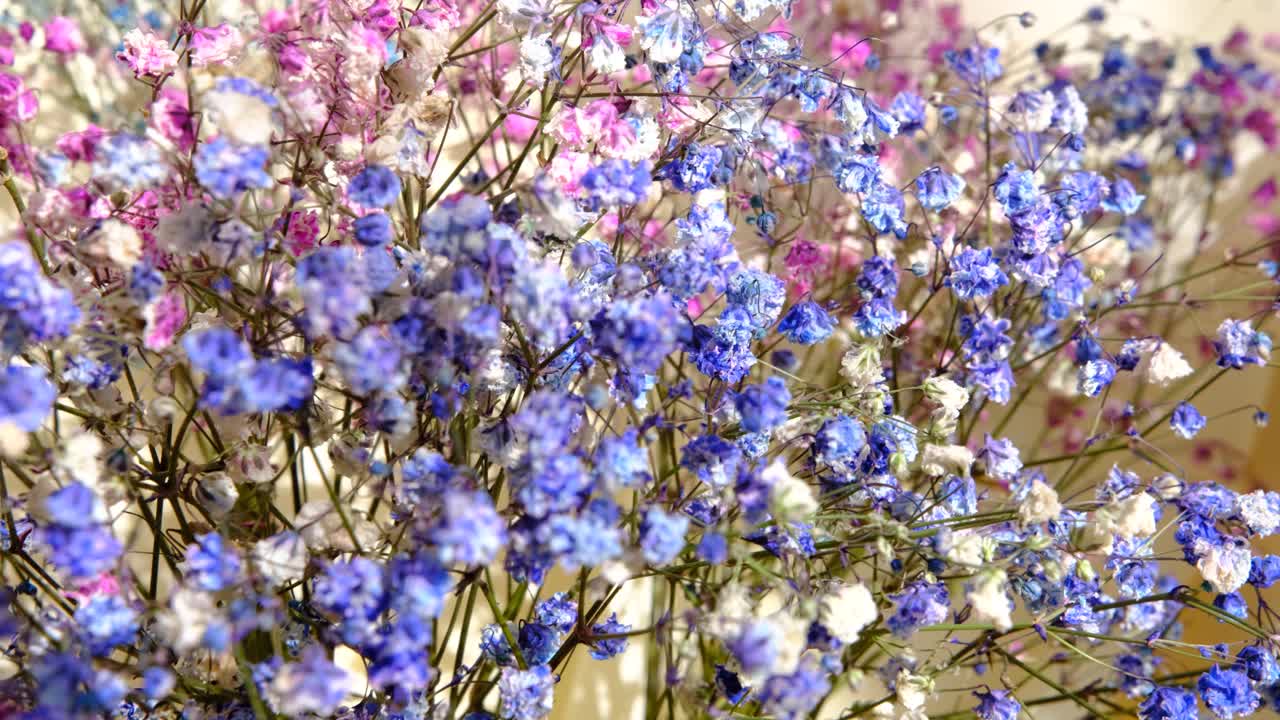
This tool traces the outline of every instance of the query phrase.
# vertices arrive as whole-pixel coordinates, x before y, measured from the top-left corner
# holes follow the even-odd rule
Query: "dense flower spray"
[[[1275,179],[1247,180],[1247,157],[1276,147],[1277,38],[1235,33],[1218,44],[1187,48],[1111,34],[1105,8],[1088,11],[1071,33],[1044,36],[1029,12],[969,28],[954,7],[917,0],[433,0],[314,0],[224,8],[202,0],[156,5],[132,0],[49,11],[36,1],[0,17],[0,207],[8,224],[0,243],[0,634],[4,638],[0,717],[546,719],[606,664],[643,663],[645,718],[1014,718],[1059,703],[1076,715],[1181,720],[1242,717],[1280,704],[1277,612],[1268,602],[1280,561],[1255,542],[1280,530],[1280,493],[1251,487],[1218,426],[1260,409],[1221,390],[1233,377],[1269,368],[1280,259]],[[1209,643],[1182,630],[1193,617],[1223,628]]]

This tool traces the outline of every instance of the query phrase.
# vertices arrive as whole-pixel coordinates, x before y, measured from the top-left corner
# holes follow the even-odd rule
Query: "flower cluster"
[[[1262,381],[1280,289],[1280,218],[1275,179],[1247,180],[1246,158],[1277,146],[1278,39],[1233,35],[1196,49],[1111,35],[1103,7],[1080,18],[1088,43],[1041,37],[1029,12],[972,29],[952,6],[923,1],[303,0],[223,16],[200,0],[156,7],[130,0],[54,16],[37,3],[0,19],[0,203],[9,221],[0,242],[0,661],[0,716],[34,717],[543,719],[602,663],[644,662],[646,718],[1017,718],[1031,705],[1071,704],[1088,716],[1225,720],[1280,707],[1280,614],[1266,601],[1280,565],[1257,541],[1280,532],[1280,492],[1250,488],[1227,430],[1268,416],[1224,387]],[[1184,625],[1221,625],[1208,645]]]

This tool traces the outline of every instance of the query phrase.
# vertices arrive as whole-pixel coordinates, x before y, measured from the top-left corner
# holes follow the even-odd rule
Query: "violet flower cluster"
[[[1241,373],[1264,386],[1280,279],[1280,211],[1274,178],[1253,178],[1249,158],[1276,151],[1280,38],[1237,33],[1200,47],[1114,34],[1105,8],[1092,9],[1065,33],[1044,33],[1030,13],[967,26],[953,6],[917,0],[308,0],[237,4],[112,0],[105,3],[24,3],[0,16],[0,171],[7,228],[0,242],[0,716],[23,718],[391,718],[541,720],[581,689],[602,699],[610,664],[639,667],[644,718],[1017,718],[1060,709],[1073,716],[1227,720],[1280,708],[1278,557],[1258,542],[1280,530],[1280,492],[1255,488],[1218,424],[1267,421],[1262,408],[1221,388]]]

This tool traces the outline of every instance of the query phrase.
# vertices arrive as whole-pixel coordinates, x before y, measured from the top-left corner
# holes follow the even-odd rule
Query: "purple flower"
[[[627,646],[627,637],[607,638],[596,637],[592,642],[590,656],[597,660],[603,660],[611,658],[624,652]],[[593,625],[591,631],[594,636],[626,633],[632,629],[631,625],[617,621],[617,613],[612,613],[605,622]]]
[[[237,194],[250,189],[270,187],[273,181],[264,168],[270,157],[269,149],[262,146],[237,146],[221,136],[201,145],[194,159],[196,178],[215,197],[221,199],[231,199]]]
[[[394,203],[400,195],[401,183],[398,176],[390,169],[382,165],[372,164],[362,169],[351,181],[347,189],[349,197],[357,203],[367,208],[385,208]]]
[[[988,297],[998,289],[1009,282],[1007,275],[1000,269],[998,263],[993,257],[991,248],[987,247],[979,250],[965,246],[951,261],[947,282],[957,297],[963,300],[979,299]]]
[[[1206,420],[1192,404],[1184,401],[1179,403],[1175,408],[1170,418],[1170,425],[1174,432],[1185,439],[1191,439],[1205,427]]]
[[[510,667],[503,668],[498,684],[500,699],[500,717],[504,720],[540,720],[550,715],[553,704],[553,687],[557,679],[546,665],[540,665],[526,670],[520,670]]]
[[[1197,688],[1201,698],[1209,709],[1221,720],[1230,720],[1235,717],[1251,715],[1258,707],[1262,699],[1251,685],[1250,679],[1244,671],[1234,669],[1222,670],[1219,666],[1215,665],[1197,679]]]
[[[1199,714],[1195,695],[1189,690],[1179,687],[1171,687],[1159,686],[1139,706],[1138,715],[1141,720],[1197,720]]]
[[[771,376],[762,384],[748,386],[734,397],[735,406],[741,418],[741,426],[749,432],[753,433],[771,430],[783,424],[787,418],[786,411],[791,399],[791,394],[783,380],[775,376]]]
[[[833,333],[834,325],[831,315],[818,304],[811,301],[803,301],[792,306],[782,318],[778,326],[778,331],[786,336],[790,341],[806,345],[811,345],[824,341]]]
[[[1012,695],[1009,691],[1001,690],[991,690],[987,691],[977,691],[973,693],[979,700],[978,705],[974,709],[974,713],[982,720],[1016,720],[1021,710],[1021,705]]]
[[[11,423],[21,429],[30,432],[36,431],[50,414],[58,391],[48,380],[44,369],[37,366],[8,365],[0,374],[0,421]]]
[[[685,547],[685,535],[689,526],[689,520],[686,516],[670,514],[651,506],[645,513],[640,528],[640,548],[646,561],[652,565],[659,566],[675,559]]]

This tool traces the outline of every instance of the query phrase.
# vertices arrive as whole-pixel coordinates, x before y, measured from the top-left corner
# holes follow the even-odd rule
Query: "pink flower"
[[[187,312],[181,291],[173,288],[145,308],[144,315],[147,324],[144,339],[145,346],[151,350],[161,350],[170,346],[174,338],[186,321]]]
[[[1261,108],[1256,108],[1248,113],[1243,120],[1243,126],[1255,133],[1268,149],[1275,149],[1278,141],[1276,123],[1270,111]]]
[[[587,153],[572,151],[562,151],[551,162],[548,168],[548,175],[558,183],[564,192],[575,195],[579,189],[579,183],[582,177],[591,167],[591,158]]]
[[[1266,207],[1270,205],[1275,199],[1277,195],[1277,184],[1275,178],[1269,178],[1257,186],[1250,196],[1252,202],[1255,206]]]
[[[537,128],[538,120],[524,115],[518,115],[513,113],[508,115],[504,121],[503,127],[508,137],[518,142],[524,142],[529,140],[533,135]]]
[[[105,131],[95,125],[90,124],[87,128],[81,131],[66,133],[56,141],[56,148],[74,162],[93,162],[95,155],[96,146],[106,135]]]
[[[235,62],[244,44],[241,34],[235,27],[225,23],[216,26],[201,28],[192,35],[190,42],[192,65],[199,67],[214,65],[225,65]]]
[[[74,54],[84,49],[84,39],[76,22],[66,16],[54,16],[44,25],[45,42],[44,49],[59,54]]]
[[[851,33],[841,32],[832,33],[830,50],[837,66],[851,73],[856,73],[863,69],[866,61],[872,51],[872,43],[867,41],[863,36]]]
[[[38,110],[38,101],[33,91],[29,90],[18,76],[0,72],[0,129],[11,124],[26,122],[34,118]]]
[[[287,250],[296,257],[303,255],[317,245],[320,231],[318,213],[310,212],[291,212],[288,217],[288,228],[284,238],[284,244]]]
[[[126,64],[134,73],[135,77],[160,77],[170,72],[176,67],[178,56],[169,46],[168,42],[158,35],[135,28],[125,35],[123,42],[124,49],[116,55],[117,59]]]
[[[195,145],[195,127],[192,114],[188,109],[186,93],[172,89],[165,89],[153,104],[151,110],[152,122],[162,135],[174,143],[184,153]]]

